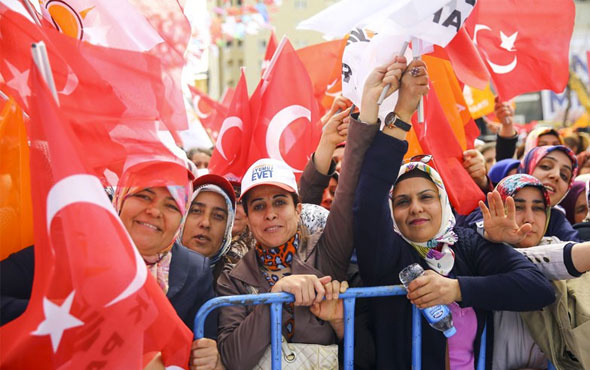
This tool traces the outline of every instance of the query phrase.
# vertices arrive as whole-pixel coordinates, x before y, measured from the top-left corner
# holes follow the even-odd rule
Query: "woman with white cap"
[[[352,202],[364,153],[378,128],[352,121],[347,130],[341,127],[350,110],[346,110],[333,116],[324,128],[320,142],[312,160],[318,172],[327,175],[329,171],[333,149],[348,135],[340,181],[325,227],[312,234],[300,220],[301,208],[295,177],[291,169],[285,163],[270,159],[261,159],[250,167],[243,178],[241,199],[247,214],[250,229],[256,240],[256,247],[245,255],[231,271],[224,271],[217,282],[218,295],[229,295],[274,292],[289,292],[295,295],[295,303],[283,306],[283,335],[287,342],[329,345],[338,343],[343,336],[342,307],[337,295],[347,288],[346,274],[353,248],[352,225]],[[233,369],[251,369],[257,364],[270,344],[270,323],[268,305],[223,307],[220,311],[218,338],[219,348],[224,366]]]

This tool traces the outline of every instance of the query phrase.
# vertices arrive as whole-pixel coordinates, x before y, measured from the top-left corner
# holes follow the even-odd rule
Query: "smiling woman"
[[[422,358],[424,368],[473,369],[479,356],[480,340],[486,320],[491,317],[491,311],[499,309],[523,310],[540,308],[554,299],[550,284],[534,266],[509,246],[488,242],[472,230],[457,227],[442,180],[434,168],[423,162],[412,162],[402,165],[403,158],[408,148],[406,137],[410,120],[422,95],[428,92],[428,76],[423,62],[415,61],[407,67],[417,68],[419,73],[403,73],[395,112],[404,124],[387,125],[375,137],[366,154],[361,172],[354,203],[354,237],[360,273],[364,283],[369,286],[400,284],[399,271],[413,263],[419,263],[426,272],[409,284],[407,297],[387,297],[371,303],[371,318],[376,342],[377,368],[410,368],[412,348],[412,304],[425,308],[440,304],[448,305],[453,315],[453,321],[457,334],[447,339],[443,334],[427,325],[422,325],[422,341],[429,354]],[[376,69],[366,80],[374,78],[374,85],[365,85],[361,115],[366,122],[377,122],[377,98],[382,89],[383,73]]]

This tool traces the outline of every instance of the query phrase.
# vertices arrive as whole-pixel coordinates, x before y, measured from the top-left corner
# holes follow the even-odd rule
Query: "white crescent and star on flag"
[[[51,224],[56,214],[68,206],[77,203],[89,203],[103,208],[118,220],[119,226],[123,227],[111,203],[102,188],[100,181],[94,176],[83,174],[77,174],[65,178],[57,182],[50,190],[47,197],[47,210],[46,214],[47,224],[47,233],[50,234]],[[84,323],[70,313],[75,294],[73,290],[61,305],[57,305],[47,297],[43,297],[43,309],[45,318],[31,334],[37,336],[49,335],[54,353],[57,352],[62,337],[65,330],[84,325]],[[129,245],[133,251],[135,259],[136,271],[135,275],[126,288],[104,307],[108,307],[128,297],[139,290],[144,284],[147,278],[147,269],[143,260],[133,245],[128,235]]]
[[[493,72],[497,74],[504,74],[509,73],[515,69],[517,65],[518,61],[515,54],[511,62],[507,64],[500,64],[492,62],[487,56],[485,57],[487,62],[490,66]],[[501,42],[499,47],[509,52],[515,52],[514,46],[519,32],[515,32],[511,35],[507,35],[502,31],[500,31],[500,38]],[[483,31],[488,31],[492,32],[492,30],[489,26],[482,24],[476,24],[474,28],[473,35],[473,41],[475,45],[478,45],[478,32]]]
[[[294,121],[300,118],[306,118],[311,124],[311,111],[307,108],[300,105],[291,105],[282,109],[277,113],[274,116],[268,126],[266,137],[266,146],[269,157],[287,163],[283,158],[279,147],[280,139],[285,129]],[[292,167],[287,164],[292,171],[296,173],[300,173],[304,171]]]

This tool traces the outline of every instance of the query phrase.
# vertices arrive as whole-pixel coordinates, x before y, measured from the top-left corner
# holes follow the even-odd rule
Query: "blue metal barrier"
[[[271,328],[271,361],[273,370],[281,370],[281,332],[282,304],[295,301],[293,295],[288,293],[262,293],[264,294],[226,296],[214,298],[203,304],[196,315],[194,323],[194,333],[196,339],[202,338],[204,334],[204,325],[207,315],[216,308],[234,305],[247,305],[270,304]],[[345,370],[350,370],[354,368],[354,319],[355,299],[360,298],[379,297],[399,295],[406,295],[406,289],[400,285],[389,286],[350,288],[344,293],[339,293],[339,298],[343,299],[344,313],[344,362],[343,366]],[[412,330],[412,369],[421,370],[421,314],[418,308],[413,305]],[[486,329],[485,326],[482,336],[480,354],[476,369],[485,370],[485,341]]]

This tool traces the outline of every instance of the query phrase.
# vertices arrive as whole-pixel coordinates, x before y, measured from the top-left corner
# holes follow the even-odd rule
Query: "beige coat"
[[[590,273],[586,273],[579,278],[553,281],[555,287],[556,299],[554,303],[540,310],[521,314],[534,340],[550,359],[557,369],[590,369]],[[573,360],[571,356],[576,357],[577,361]]]

